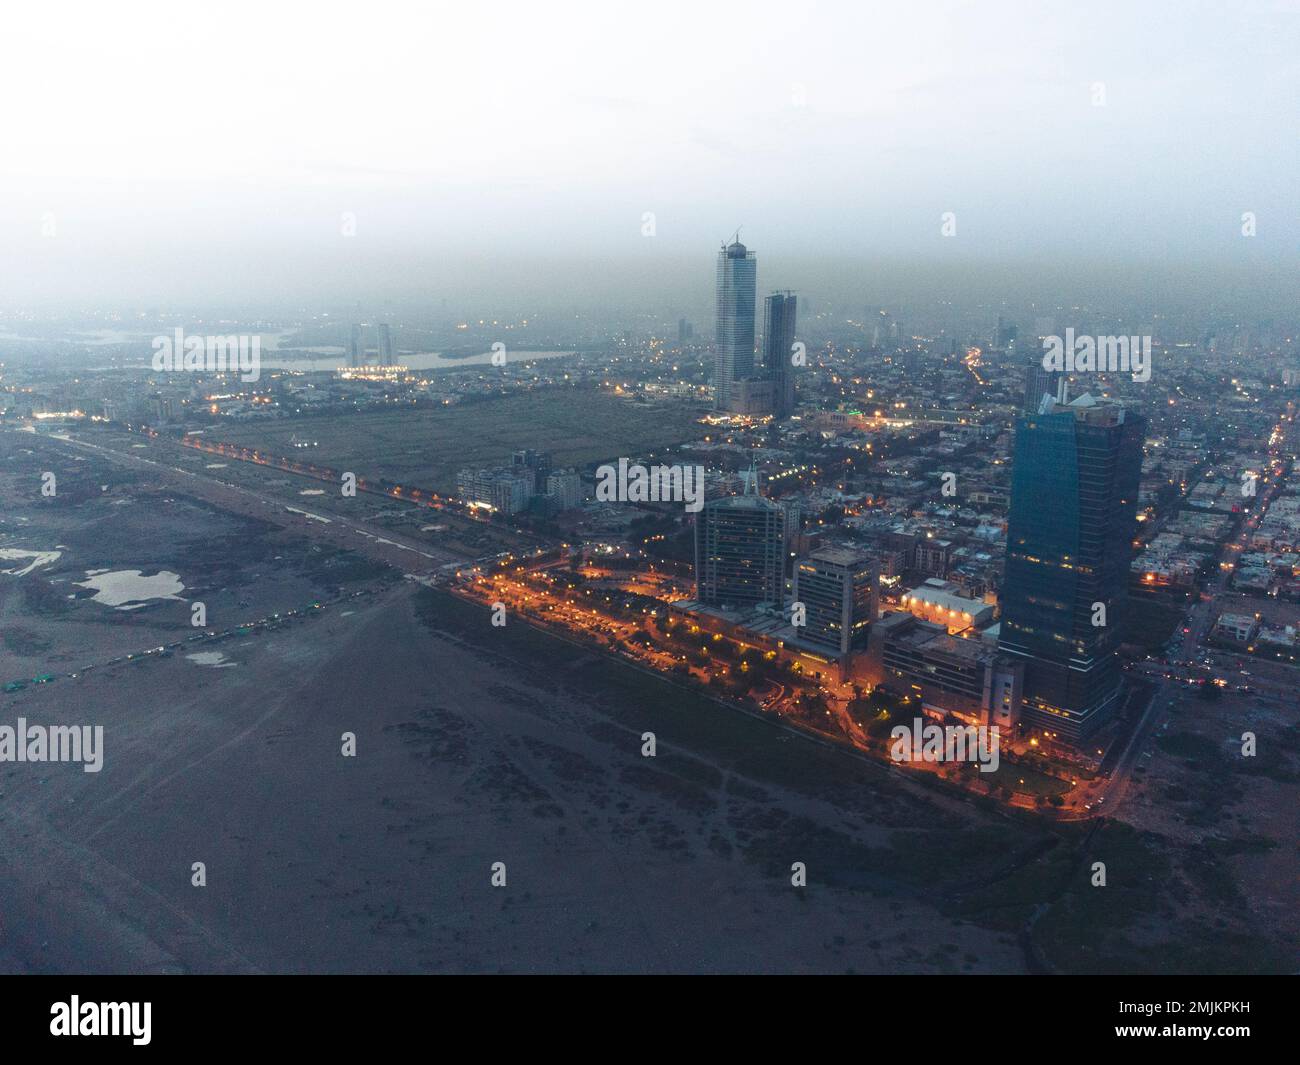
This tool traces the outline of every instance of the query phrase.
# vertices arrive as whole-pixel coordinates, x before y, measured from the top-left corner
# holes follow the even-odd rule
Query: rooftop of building
[[[877,623],[887,633],[898,629],[892,638],[928,655],[940,655],[965,665],[975,665],[997,654],[996,649],[984,641],[949,635],[943,626],[917,619],[902,611],[887,614]]]
[[[946,610],[952,613],[973,617],[983,611],[992,609],[981,600],[965,596],[954,586],[947,582],[932,579],[903,595],[901,602],[905,606],[913,602],[918,602]]]
[[[1074,415],[1076,420],[1092,425],[1118,425],[1124,423],[1128,409],[1121,403],[1113,399],[1095,396],[1089,392],[1084,393],[1063,405],[1053,401],[1044,405],[1041,413],[1058,415],[1068,412]]]
[[[833,565],[848,567],[859,565],[868,561],[870,557],[865,552],[850,547],[838,546],[829,546],[815,549],[807,555],[808,560],[823,562]]]
[[[1251,614],[1222,613],[1215,624],[1227,627],[1239,627],[1245,625],[1253,625],[1257,620],[1255,616]]]
[[[768,510],[781,511],[778,502],[756,494],[745,494],[743,495],[732,495],[721,497],[710,501],[705,505],[710,508]]]

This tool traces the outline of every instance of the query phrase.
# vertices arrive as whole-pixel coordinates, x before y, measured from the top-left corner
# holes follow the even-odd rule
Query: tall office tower
[[[853,648],[865,645],[870,625],[875,617],[877,598],[877,580],[876,565],[867,555],[852,549],[828,547],[813,552],[798,561],[794,568],[793,599],[805,607],[805,626],[797,631],[798,638],[843,659]]]
[[[789,418],[795,407],[795,374],[792,359],[796,323],[797,297],[790,292],[770,294],[764,301],[763,364],[766,375],[773,383],[773,413],[777,419]]]
[[[552,458],[550,452],[543,452],[530,449],[521,449],[513,452],[511,463],[516,472],[526,472],[534,478],[534,488],[537,493],[545,493],[547,480],[552,468]]]
[[[678,325],[678,346],[684,348],[688,342],[693,338],[693,325],[686,318],[680,318]]]
[[[716,410],[725,412],[735,410],[737,383],[752,377],[754,367],[756,292],[756,258],[738,239],[720,249],[717,265],[716,288],[716,348],[714,381]]]
[[[778,505],[780,506],[784,516],[784,532],[787,550],[802,530],[803,509],[801,501],[790,499],[792,500],[781,500]]]
[[[1052,732],[1066,742],[1082,741],[1112,716],[1119,701],[1121,676],[1117,653],[1124,622],[1146,419],[1112,401],[1100,401],[1086,393],[1069,404],[1055,406],[1047,413],[1021,416],[1016,423],[1005,577],[1001,595],[1000,650],[1025,663],[1024,723]]]
[[[999,315],[998,322],[993,339],[993,347],[997,350],[1006,350],[1013,345],[1018,337],[1018,327],[1005,321],[1004,317]]]
[[[362,342],[361,324],[353,323],[350,328],[350,332],[348,350],[349,366],[356,367],[363,365],[364,348]]]
[[[1041,407],[1045,395],[1057,400],[1064,400],[1064,393],[1060,391],[1065,379],[1062,371],[1045,369],[1042,363],[1042,354],[1032,351],[1025,367],[1025,389],[1022,405],[1022,413],[1028,415],[1036,415]]]
[[[561,511],[580,508],[584,498],[583,484],[580,475],[573,469],[549,472],[545,481],[545,495],[555,501],[556,508]]]
[[[386,323],[382,323],[377,326],[378,334],[377,357],[378,365],[389,366],[394,365],[394,350],[390,326]]]
[[[725,497],[708,502],[695,518],[695,569],[698,600],[705,605],[743,608],[765,603],[781,608],[784,601],[784,514],[779,504],[748,490],[744,495]]]

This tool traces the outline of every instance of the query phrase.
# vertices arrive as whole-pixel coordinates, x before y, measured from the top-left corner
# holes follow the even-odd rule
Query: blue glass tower
[[[796,398],[794,369],[792,360],[796,321],[797,298],[794,294],[787,292],[770,294],[764,301],[763,353],[764,372],[773,383],[773,412],[778,419],[787,418],[793,413]]]
[[[1122,638],[1146,420],[1116,403],[1099,401],[1087,394],[1067,405],[1048,405],[1048,413],[1021,416],[1016,424],[1005,577],[1001,595],[1000,649],[1025,663],[1023,719],[1028,726],[1041,728],[1070,743],[1085,739],[1112,715],[1118,703],[1121,679],[1117,651]]]
[[[720,249],[717,266],[716,291],[716,349],[714,383],[716,411],[730,411],[736,408],[736,384],[752,377],[754,368],[756,293],[756,260],[754,254],[737,240]]]

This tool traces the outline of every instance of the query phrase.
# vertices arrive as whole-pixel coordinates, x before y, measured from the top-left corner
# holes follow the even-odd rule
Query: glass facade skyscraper
[[[1021,409],[1024,414],[1036,415],[1040,408],[1044,395],[1057,396],[1063,374],[1059,371],[1047,370],[1042,364],[1042,353],[1032,353],[1025,367],[1025,390]]]
[[[360,324],[353,323],[350,327],[348,351],[349,367],[360,367],[364,362],[364,346],[362,342],[362,328]]]
[[[752,377],[754,368],[756,298],[756,260],[754,254],[737,240],[720,250],[717,265],[716,290],[716,349],[714,382],[716,411],[735,410],[737,383]]]
[[[381,322],[378,326],[378,341],[377,345],[378,363],[385,366],[392,365],[394,361],[394,349],[391,330],[389,325]]]
[[[792,360],[796,323],[797,297],[790,292],[770,294],[764,301],[763,350],[763,365],[765,374],[773,383],[773,414],[778,418],[787,418],[793,413],[795,402],[794,371]]]
[[[1122,638],[1146,420],[1117,403],[1097,400],[1086,394],[1068,405],[1052,405],[1048,413],[1021,416],[1016,423],[1005,576],[1001,596],[1000,650],[1025,662],[1023,718],[1027,725],[1042,728],[1071,743],[1082,740],[1111,717],[1118,703],[1121,679],[1117,651]]]

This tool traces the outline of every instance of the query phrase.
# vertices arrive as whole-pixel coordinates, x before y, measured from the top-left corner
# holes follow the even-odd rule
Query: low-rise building
[[[1248,614],[1222,613],[1216,622],[1212,634],[1216,638],[1225,642],[1245,645],[1250,643],[1259,629],[1259,619],[1256,615]]]
[[[980,600],[962,595],[958,586],[950,582],[932,578],[901,596],[900,605],[910,613],[923,620],[943,625],[949,633],[955,633],[971,627],[985,624],[993,619],[993,606]]]
[[[1008,734],[1019,725],[1023,686],[1023,664],[998,652],[996,647],[982,640],[952,636],[941,625],[925,622],[905,612],[888,613],[872,626],[866,655],[858,659],[868,682],[919,696],[924,714],[938,718],[951,716],[969,724],[997,726]]]

